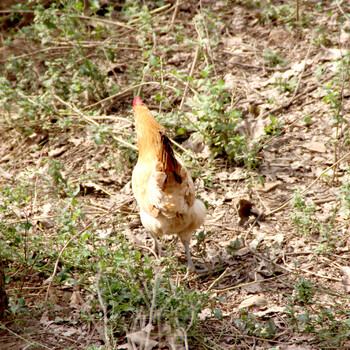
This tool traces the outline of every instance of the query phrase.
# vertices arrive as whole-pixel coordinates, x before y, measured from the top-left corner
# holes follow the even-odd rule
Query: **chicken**
[[[152,235],[158,255],[160,254],[157,238],[169,234],[177,234],[184,246],[187,257],[188,271],[195,273],[196,269],[192,261],[189,245],[193,231],[203,224],[206,216],[206,208],[202,201],[195,198],[195,192],[191,174],[181,162],[175,156],[169,140],[163,127],[157,123],[149,110],[142,102],[140,98],[136,97],[133,103],[133,107],[138,141],[138,160],[132,175],[132,187],[134,195],[140,207],[140,216],[142,224]]]

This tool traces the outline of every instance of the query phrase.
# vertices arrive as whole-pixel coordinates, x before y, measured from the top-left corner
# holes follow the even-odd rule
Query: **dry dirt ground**
[[[209,269],[209,273],[197,276],[186,276],[178,271],[174,277],[190,289],[205,292],[217,301],[216,309],[221,311],[217,318],[208,307],[201,312],[197,327],[189,339],[189,349],[350,349],[350,321],[349,272],[350,244],[347,193],[349,159],[348,132],[348,119],[350,107],[349,72],[347,51],[350,41],[350,19],[340,11],[350,14],[350,7],[345,2],[299,1],[300,22],[309,21],[305,26],[298,25],[295,18],[273,16],[273,10],[284,4],[295,8],[296,1],[266,1],[265,6],[271,10],[270,17],[251,1],[194,1],[180,5],[174,23],[186,23],[183,36],[196,37],[198,32],[192,23],[193,16],[203,8],[209,8],[214,18],[220,19],[215,28],[218,40],[205,52],[215,68],[215,75],[224,81],[231,95],[234,107],[243,113],[242,131],[261,145],[256,157],[257,168],[249,169],[243,165],[230,165],[221,157],[211,158],[207,148],[194,156],[199,159],[190,168],[202,170],[196,181],[197,192],[209,207],[204,237],[193,238],[192,248],[196,265]],[[101,145],[96,146],[89,123],[76,121],[64,129],[54,126],[57,120],[49,116],[43,121],[51,127],[43,128],[35,119],[26,121],[35,132],[27,137],[23,126],[12,122],[11,116],[3,112],[1,117],[0,166],[0,187],[18,188],[24,183],[31,191],[30,199],[19,208],[1,214],[6,222],[29,222],[33,225],[25,233],[33,237],[46,235],[53,241],[58,234],[57,209],[66,206],[69,200],[49,186],[50,160],[57,160],[63,166],[59,170],[71,184],[79,185],[80,191],[75,195],[86,215],[77,235],[96,222],[102,237],[118,232],[124,235],[132,248],[149,253],[152,241],[139,222],[130,186],[132,168],[135,163],[135,155],[128,146],[120,148],[108,133]],[[47,273],[38,273],[28,266],[21,268],[13,261],[5,261],[9,296],[24,298],[29,315],[19,312],[1,324],[0,349],[83,349],[103,346],[102,324],[91,322],[90,314],[80,317],[89,292],[78,286],[51,284],[51,291],[47,293],[55,261],[51,260]],[[95,123],[104,123],[126,141],[135,145],[131,106],[137,88],[132,88],[133,77],[125,73],[132,60],[143,60],[135,33],[131,32],[123,37],[136,49],[120,51],[115,66],[106,68],[121,87],[121,94],[96,107]],[[35,55],[42,48],[38,42],[30,43],[19,37],[8,47],[4,41],[10,37],[8,26],[16,27],[17,23],[7,23],[2,29],[3,45],[0,49],[1,63],[9,57],[34,54],[39,75],[43,73],[43,61],[56,57],[65,51],[49,51],[46,56]],[[195,60],[194,51],[180,44],[164,57],[170,67],[188,74],[195,61],[193,76],[197,78],[208,62],[203,59]],[[173,45],[177,39],[161,32],[160,26],[169,26],[175,13],[173,1],[170,6],[153,15],[161,19],[153,24],[158,43]],[[167,239],[162,242],[163,250],[172,249],[173,258],[183,264],[186,260],[181,243]],[[153,98],[159,91],[159,85],[143,85],[143,98],[153,111],[160,106]],[[157,341],[156,349],[186,348]],[[285,60],[279,64],[269,64],[274,58],[272,51]],[[64,245],[61,241],[51,248],[56,250],[56,260]],[[116,347],[126,343],[124,335],[116,336]],[[87,96],[88,106],[104,98]],[[297,191],[305,196],[305,200],[292,201]],[[248,208],[245,215],[237,209],[245,203]],[[181,97],[172,96],[173,103],[180,105]],[[114,117],[123,117],[130,121],[120,120]],[[54,105],[65,104],[56,100]]]

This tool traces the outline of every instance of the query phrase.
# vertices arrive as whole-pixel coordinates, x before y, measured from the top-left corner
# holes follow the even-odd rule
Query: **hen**
[[[193,231],[205,222],[206,210],[204,203],[195,197],[195,191],[191,175],[184,165],[176,158],[164,128],[156,122],[150,111],[142,102],[140,98],[136,97],[133,103],[134,117],[135,117],[139,156],[132,175],[132,187],[134,195],[140,207],[140,216],[142,224],[150,233],[154,240],[158,255],[160,254],[157,238],[168,234],[177,234],[185,248],[186,252],[189,272],[197,271],[192,261],[189,245]]]

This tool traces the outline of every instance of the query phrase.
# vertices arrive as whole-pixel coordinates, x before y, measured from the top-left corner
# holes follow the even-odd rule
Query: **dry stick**
[[[69,239],[61,250],[55,264],[54,271],[51,277],[49,278],[50,280],[48,288],[45,299],[45,301],[47,301],[50,289],[54,278],[57,272],[59,262],[63,254],[63,253],[69,244],[76,238],[91,227],[93,224],[93,222],[90,222],[87,226],[79,231],[79,232]],[[114,206],[112,206],[108,212],[100,216],[100,220],[105,217]]]
[[[292,97],[291,97],[290,101],[292,102],[297,94],[298,91],[300,86],[301,80],[304,75],[304,73],[306,65],[306,60],[308,59],[311,47],[311,42],[310,42],[307,53],[305,57],[303,67],[299,77],[298,82]]]
[[[205,44],[209,57],[211,60],[214,71],[215,76],[217,79],[217,73],[215,64],[211,48],[210,43],[210,39],[209,32],[207,26],[205,22],[206,16],[203,16],[204,26],[204,28],[206,35],[207,42]],[[203,13],[202,0],[200,0],[199,5],[200,3],[200,9]]]
[[[11,61],[24,58],[37,55],[45,52],[59,50],[66,50],[76,47],[73,45],[66,45],[64,46],[56,47],[52,47],[36,51],[31,53],[25,54],[19,56],[11,57],[10,56],[4,59],[1,59],[0,62],[5,62],[9,60],[11,60]],[[141,49],[133,48],[121,47],[117,47],[114,49],[122,50],[141,51]],[[93,48],[101,44],[99,42],[98,44],[84,45],[80,45],[84,48]]]
[[[290,99],[289,102],[264,113],[260,116],[259,115],[258,119],[262,119],[271,114],[283,110],[284,108],[288,108],[294,101],[295,100],[297,100],[304,95],[305,95],[317,89],[318,85],[314,85],[300,93],[296,96]],[[264,143],[259,147],[260,150],[277,137],[277,135],[273,136]],[[332,74],[331,76],[324,79],[320,82],[321,84],[334,77],[335,75],[336,74]],[[290,123],[289,127],[296,123],[296,122],[302,118],[302,116],[295,121],[291,124]],[[282,132],[285,130],[283,128]]]
[[[226,288],[217,290],[214,290],[213,293],[219,293],[228,291],[237,289],[248,286],[253,285],[259,283],[267,282],[273,280],[273,279],[277,279],[282,276],[286,275],[286,273],[285,273],[278,276],[274,276],[270,278],[261,280],[258,280],[242,284],[239,284],[239,285]]]
[[[169,4],[167,4],[163,6],[158,8],[148,12],[150,13],[148,14],[155,14],[162,11],[167,8],[171,6],[170,2]],[[129,22],[129,24],[133,24],[143,19],[139,16],[139,17]]]
[[[243,240],[244,242],[245,247],[253,254],[264,260],[269,262],[273,265],[286,271],[289,273],[293,273],[295,271],[302,271],[306,273],[311,274],[320,278],[322,278],[337,281],[337,282],[341,281],[340,279],[323,275],[318,274],[305,269],[298,269],[291,267],[285,263],[283,259],[285,266],[286,264],[287,268],[279,265],[273,261],[258,253],[254,250],[249,247],[246,243],[246,239],[249,233],[250,233],[262,214],[260,214],[256,219],[249,230],[246,234]],[[302,192],[303,193],[311,187],[318,179],[316,179],[311,185]],[[342,157],[344,158],[349,155],[350,155],[350,151],[346,156]],[[231,289],[236,289],[237,285],[236,287],[232,287]],[[257,281],[250,284],[252,284],[260,281]],[[269,213],[265,215],[269,215],[271,213]],[[327,171],[329,170],[328,168]]]
[[[336,109],[335,118],[337,120],[336,125],[336,134],[335,139],[339,141],[334,143],[334,160],[336,161],[340,151],[339,142],[340,144],[340,135],[343,135],[343,128],[344,122],[343,124],[342,119],[343,118],[339,119],[339,115],[344,116],[344,97],[345,79],[346,71],[344,74],[344,63],[343,48],[340,39],[340,34],[338,38],[339,39],[339,43],[341,58],[341,83],[340,100],[340,104],[339,108]],[[337,170],[336,168],[333,174],[332,182],[334,182],[336,178]]]
[[[304,115],[302,115],[299,117],[289,124],[288,125],[287,123],[289,123],[289,120],[286,121],[286,123],[287,125],[284,127],[279,135],[283,134],[286,130],[286,129],[291,127],[295,125],[297,123],[303,118],[304,118]],[[268,141],[262,146],[264,146],[268,143],[277,138],[277,135],[275,135],[268,139]],[[317,108],[312,112],[315,113],[319,111],[319,110],[323,108],[323,106]],[[309,104],[312,104],[309,102],[302,104],[301,108]]]
[[[346,17],[347,21],[349,21],[350,23],[350,19],[349,17],[344,11],[340,5],[338,0],[336,0],[337,5],[342,14]]]
[[[98,274],[96,281],[96,288],[98,296],[98,299],[101,306],[103,313],[104,327],[104,331],[103,338],[104,336],[104,341],[108,350],[112,349],[110,343],[110,339],[108,333],[108,325],[107,310],[101,294],[101,293],[98,283],[99,285],[100,278],[102,274],[102,271],[101,266],[100,266]]]
[[[124,90],[123,91],[116,94],[108,97],[93,104],[85,107],[84,106],[83,110],[89,109],[107,101],[114,99],[117,99],[142,86],[147,85],[160,85],[160,83],[158,82],[142,82],[142,83],[135,85]],[[166,85],[166,87],[171,88],[169,89],[176,90],[172,86]]]
[[[116,26],[121,27],[126,29],[139,31],[139,30],[133,27],[129,26],[117,21],[112,21],[96,18],[85,16],[74,16],[74,15],[71,17],[76,17],[80,19],[94,21],[99,22]]]
[[[230,66],[237,67],[247,68],[263,70],[270,71],[282,71],[282,72],[290,69],[291,68],[289,65],[284,67],[280,67],[276,68],[253,65],[248,64],[244,64],[236,62],[230,62]],[[223,53],[234,55],[233,53],[227,50],[223,50]],[[224,62],[223,60],[215,59],[217,61]]]
[[[300,74],[296,88],[293,95],[289,101],[286,104],[279,107],[268,112],[264,113],[261,117],[259,115],[259,118],[263,118],[265,117],[267,113],[269,114],[279,110],[278,109],[279,109],[287,107],[292,104],[295,99],[296,99],[296,95],[299,89],[300,83],[302,78],[304,74],[306,63],[306,59],[308,58],[311,46],[311,44],[310,43],[307,54],[304,60],[304,63],[302,71]],[[274,136],[272,136],[263,146],[277,137],[276,135]],[[304,117],[302,116],[296,120],[291,124],[290,123],[289,127],[294,124],[302,118]],[[303,92],[298,95],[297,98],[301,97],[301,94],[305,93]],[[283,132],[285,130],[284,128]],[[314,85],[313,88],[315,87]]]
[[[88,121],[92,124],[96,126],[100,125],[94,120],[90,117],[85,115],[81,112],[76,107],[71,105],[67,102],[63,100],[58,96],[54,94],[55,97],[62,103],[68,107],[77,114]],[[114,139],[114,140],[124,144],[125,145],[134,150],[137,151],[138,149],[137,147],[119,138],[118,138],[111,133],[108,134]],[[187,153],[190,157],[194,159],[195,158],[189,151],[184,148],[174,140],[170,139],[173,144],[174,144],[178,147],[183,151]],[[96,184],[95,184],[99,189],[115,199],[117,199],[117,198],[105,189],[100,186]],[[149,83],[143,83],[133,87],[133,89],[143,85],[148,84]],[[157,81],[153,83],[159,84]],[[179,158],[179,156],[175,151],[175,153]],[[131,121],[130,124],[132,124]]]
[[[60,102],[68,107],[78,115],[84,119],[90,122],[90,124],[92,124],[98,127],[100,126],[97,122],[88,116],[85,115],[76,107],[61,99],[58,95],[54,94],[53,94],[55,98],[59,100]],[[115,136],[110,132],[109,133],[109,134],[114,140],[119,142],[134,150],[137,150],[137,147]],[[106,190],[102,190],[105,192],[106,192]]]
[[[193,60],[190,72],[188,78],[189,78],[192,77],[197,60],[198,56],[199,48],[198,45],[196,48],[194,60]],[[184,102],[187,92],[190,81],[191,80],[187,79],[187,81],[183,95],[179,108],[181,110],[183,106]]]
[[[29,344],[35,346],[35,345],[41,347],[45,348],[46,349],[51,350],[53,349],[46,346],[35,341],[28,340],[25,338],[14,332],[10,329],[6,327],[3,323],[0,322],[0,329],[3,329],[7,331],[13,335],[24,341]]]
[[[34,198],[32,203],[32,207],[31,209],[33,214],[35,211],[36,203],[38,195],[38,178],[39,178],[37,174],[36,176],[34,190]]]
[[[36,51],[31,53],[25,54],[18,56],[12,57],[8,57],[4,59],[1,59],[0,62],[5,62],[9,60],[14,60],[21,59],[23,58],[32,56],[49,51],[59,50],[63,49],[61,50],[69,49],[75,47],[72,45],[68,46],[60,47],[52,47]]]
[[[282,269],[289,273],[293,272],[290,269],[286,268],[283,266],[281,266],[270,259],[258,253],[253,249],[246,243],[247,236],[251,233],[255,225],[256,225],[260,218],[263,214],[261,213],[255,220],[250,228],[245,235],[245,236],[243,239],[243,243],[244,245],[249,251],[251,253],[263,260],[264,260],[270,263],[274,266],[280,269]]]
[[[176,4],[173,6],[175,7],[171,22],[171,28],[173,27],[178,13],[179,8],[179,4],[180,0],[176,0]]]
[[[344,155],[344,156],[331,166],[329,167],[320,174],[310,185],[301,192],[301,194],[303,194],[307,192],[322,176],[337,165],[349,156],[350,156],[350,152],[349,152]],[[293,197],[292,197],[279,207],[276,209],[265,214],[265,216],[271,215],[279,211],[287,206],[293,199]]]
[[[146,74],[146,69],[147,65],[143,68],[142,72],[142,76],[141,83],[137,86],[139,86],[137,93],[137,96],[140,96],[143,84],[144,84],[144,82]],[[151,53],[152,54],[153,54],[154,46],[153,47]],[[161,88],[163,86],[159,84]]]
[[[70,15],[71,18],[77,18],[85,20],[94,21],[112,25],[120,27],[131,30],[139,31],[141,31],[136,28],[127,25],[117,21],[111,21],[103,19],[85,16],[77,15]],[[30,13],[34,14],[34,11],[26,10],[18,10],[20,11],[14,10],[6,10],[4,11],[0,11],[0,14],[20,13]],[[65,13],[60,12],[56,12],[57,15],[62,15]]]
[[[86,311],[93,324],[100,336],[103,341],[104,339],[104,335],[100,328],[100,327],[96,322],[93,317],[88,307],[86,310]],[[75,291],[75,292],[79,300],[82,306],[83,305],[86,303],[81,294],[79,290]]]
[[[210,292],[211,290],[215,285],[216,284],[225,277],[227,273],[229,270],[228,266],[221,275],[215,280],[213,282],[209,287],[205,293],[206,294]]]
[[[299,24],[299,0],[296,0],[296,20]]]
[[[155,278],[153,288],[152,298],[151,305],[149,313],[149,320],[148,325],[152,325],[153,321],[155,305],[156,305],[157,288],[156,287],[158,283],[159,277],[157,272],[155,276]],[[149,347],[150,333],[152,332],[148,331],[147,332],[145,345],[145,349],[148,349]]]
[[[328,276],[322,275],[306,269],[300,268],[294,268],[290,266],[285,262],[284,262],[287,267],[294,271],[300,271],[298,270],[305,272],[305,273],[313,275],[317,277],[334,281],[339,282],[343,281],[341,280],[343,279]]]

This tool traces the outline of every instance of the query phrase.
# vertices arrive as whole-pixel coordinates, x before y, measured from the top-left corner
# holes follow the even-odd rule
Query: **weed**
[[[308,235],[320,233],[321,226],[315,217],[315,205],[311,202],[310,204],[306,204],[304,196],[300,192],[296,192],[293,199],[292,204],[293,212],[291,216],[299,234],[304,234]]]
[[[131,320],[142,315],[153,318],[156,323],[166,322],[175,328],[182,326],[186,328],[189,324],[196,325],[197,315],[200,311],[207,303],[207,298],[205,295],[189,290],[182,286],[175,286],[171,280],[169,272],[156,270],[157,269],[147,256],[143,256],[138,250],[130,251],[124,239],[121,237],[113,242],[117,244],[116,251],[105,256],[102,262],[104,266],[109,266],[108,271],[104,270],[98,286],[106,303],[112,329],[117,330],[120,332],[125,331],[131,325],[123,320]],[[152,304],[153,315],[149,315],[149,310]]]
[[[263,54],[263,57],[265,61],[265,64],[269,66],[270,67],[275,67],[279,65],[283,66],[287,63],[286,59],[280,56],[274,51],[270,49],[266,49]]]
[[[279,87],[280,91],[284,93],[289,92],[289,93],[294,92],[297,85],[297,78],[298,77],[294,76],[293,77],[288,80],[287,80],[280,78],[279,77],[278,82],[276,85]]]
[[[350,213],[350,183],[348,177],[344,183],[343,182],[342,189],[342,206],[341,210],[345,213],[346,217],[349,217]]]
[[[277,328],[273,320],[269,318],[269,320],[264,322],[260,322],[252,315],[247,312],[242,312],[239,318],[234,321],[237,326],[242,329],[242,331],[248,335],[253,336],[260,337],[266,339],[273,338],[276,332]]]
[[[293,298],[294,302],[301,305],[308,304],[312,303],[313,295],[314,297],[315,292],[310,282],[305,280],[300,280],[295,287]]]
[[[271,125],[266,126],[264,129],[266,136],[264,137],[275,136],[279,136],[283,130],[284,124],[283,117],[277,118],[271,115],[270,116]]]
[[[242,243],[238,238],[234,241],[230,241],[226,248],[227,253],[230,254],[234,255],[237,250],[241,248],[242,248]]]
[[[192,109],[193,114],[197,117],[198,124],[196,124],[197,130],[194,134],[194,137],[203,137],[205,143],[209,145],[212,151],[212,157],[219,155],[226,156],[228,161],[238,164],[251,161],[251,154],[247,153],[248,147],[247,137],[239,132],[239,126],[242,119],[242,113],[238,110],[230,108],[231,102],[231,98],[223,81],[221,80],[214,84],[210,78],[211,67],[208,67],[200,73],[202,77],[196,84],[197,92],[187,103]]]
[[[350,315],[343,307],[333,308],[324,306],[317,298],[317,291],[320,291],[312,282],[302,279],[297,282],[292,298],[288,298],[288,306],[284,309],[292,328],[300,332],[303,332],[307,334],[314,334],[320,343],[330,340],[332,345],[336,348],[341,347],[350,332]]]

